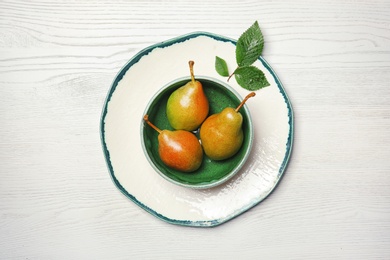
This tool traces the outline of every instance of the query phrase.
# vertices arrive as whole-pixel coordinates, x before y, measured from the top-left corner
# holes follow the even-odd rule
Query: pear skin
[[[196,136],[192,133],[184,130],[161,130],[149,121],[147,114],[144,117],[145,122],[159,133],[158,138],[158,150],[160,158],[164,164],[173,169],[184,172],[192,172],[196,170],[201,166],[203,158],[203,150],[199,141]]]
[[[240,113],[235,112],[234,108],[229,107],[217,114],[213,114],[205,120],[200,129],[200,136],[205,154],[213,160],[223,160],[231,157],[237,153],[241,147],[244,138],[242,128],[243,117]]]
[[[202,163],[203,155],[203,151],[199,141],[193,133],[183,130],[170,131],[168,130],[163,130],[158,137],[159,145],[158,151],[161,159],[168,167],[184,172],[192,172],[198,169]]]
[[[244,138],[242,127],[243,122],[243,118],[239,110],[244,104],[248,98],[252,97],[256,94],[252,92],[245,97],[245,98],[236,109],[229,107],[225,108],[219,113],[209,116],[203,123],[200,129],[200,138],[204,152],[211,160],[225,160],[235,155],[241,148]]]
[[[202,84],[194,78],[193,68],[194,62],[190,61],[189,63],[191,75],[191,79],[188,83],[174,91],[170,96],[167,102],[166,111],[168,120],[170,124],[174,129],[179,130],[183,130],[192,131],[197,129],[202,123],[206,118],[209,112],[209,103],[207,98],[204,92]]]

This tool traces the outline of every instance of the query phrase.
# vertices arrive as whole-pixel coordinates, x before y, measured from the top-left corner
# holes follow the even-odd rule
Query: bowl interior
[[[253,128],[250,115],[248,108],[245,105],[239,110],[243,117],[243,125],[244,139],[243,144],[237,154],[232,157],[222,161],[213,161],[204,154],[203,161],[199,169],[190,173],[185,173],[172,169],[164,164],[159,157],[158,148],[158,132],[146,124],[142,122],[141,131],[141,137],[145,154],[153,167],[160,175],[172,182],[184,186],[198,188],[205,188],[218,185],[229,179],[238,172],[248,157],[252,146],[253,134]],[[209,115],[218,113],[227,107],[232,107],[236,108],[240,103],[242,99],[231,87],[221,82],[205,77],[196,77],[201,82],[205,93],[208,98],[210,107],[209,111]],[[145,111],[149,116],[150,121],[154,123],[159,129],[173,129],[170,125],[166,115],[166,107],[167,101],[171,93],[178,88],[186,84],[191,79],[189,77],[179,79],[169,84],[158,92],[149,103]],[[198,130],[193,132],[199,137]]]

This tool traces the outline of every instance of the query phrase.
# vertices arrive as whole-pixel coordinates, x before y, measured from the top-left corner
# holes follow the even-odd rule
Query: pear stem
[[[194,61],[190,60],[189,63],[190,72],[191,78],[192,83],[195,84],[195,80],[193,67],[194,65]]]
[[[145,119],[143,120],[147,122],[146,123],[159,133],[161,133],[161,130],[154,125],[154,124],[149,121],[148,116],[149,115],[145,115],[143,119]]]
[[[254,92],[252,92],[248,94],[239,105],[235,110],[237,113],[239,110],[245,103],[248,99],[255,96],[257,94]]]

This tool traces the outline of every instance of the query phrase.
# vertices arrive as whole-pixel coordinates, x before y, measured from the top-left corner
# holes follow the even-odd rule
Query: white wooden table
[[[0,259],[390,259],[390,1],[221,1],[30,1],[5,0],[0,3]],[[287,170],[279,186],[265,201],[229,222],[213,228],[192,228],[169,224],[154,217],[124,197],[113,184],[106,166],[100,142],[99,123],[102,107],[111,83],[119,69],[136,53],[149,45],[194,31],[207,31],[235,39],[257,19],[266,40],[263,55],[279,76],[291,100],[295,115],[294,149]]]

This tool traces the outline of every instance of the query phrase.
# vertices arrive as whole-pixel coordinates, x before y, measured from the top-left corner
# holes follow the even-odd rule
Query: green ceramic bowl
[[[152,167],[164,178],[173,183],[183,186],[193,188],[210,188],[222,184],[239,172],[250,154],[253,140],[253,127],[250,114],[248,108],[245,104],[239,111],[243,116],[243,123],[244,139],[243,144],[238,153],[232,157],[222,161],[213,161],[204,154],[203,161],[199,169],[190,173],[184,173],[173,169],[165,165],[161,160],[158,153],[158,132],[154,130],[142,120],[141,127],[141,140],[144,153]],[[228,106],[235,108],[239,105],[243,98],[233,89],[227,84],[218,80],[209,77],[201,76],[195,78],[202,83],[205,94],[208,98],[210,107],[209,111],[209,115],[218,113]],[[145,109],[145,114],[149,114],[149,120],[155,124],[159,129],[168,129],[173,130],[168,121],[166,114],[166,106],[168,98],[173,91],[190,81],[190,77],[186,77],[177,79],[160,89],[152,98]],[[197,130],[193,132],[199,137]]]

